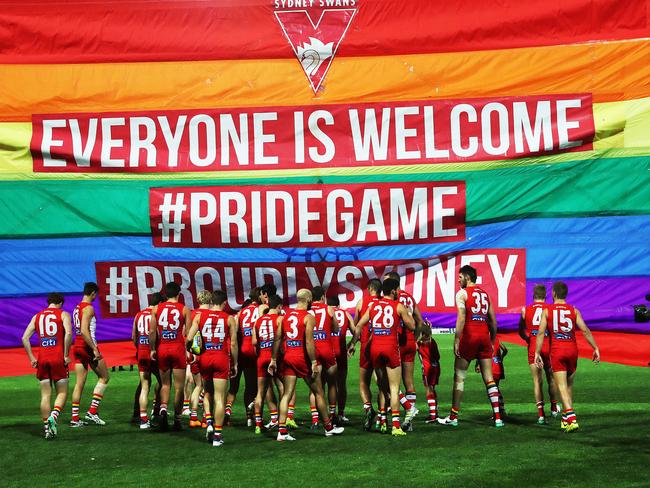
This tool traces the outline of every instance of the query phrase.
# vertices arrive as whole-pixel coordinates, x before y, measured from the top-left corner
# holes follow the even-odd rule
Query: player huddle
[[[246,384],[244,394],[249,427],[255,425],[255,433],[278,428],[277,441],[293,441],[296,380],[302,378],[309,388],[313,427],[323,424],[325,437],[344,433],[348,362],[359,345],[360,391],[364,414],[364,428],[370,431],[376,418],[376,427],[395,436],[405,436],[418,412],[413,375],[415,354],[420,356],[429,412],[428,422],[457,426],[467,370],[474,359],[482,374],[496,427],[503,427],[504,403],[497,383],[504,376],[502,361],[507,351],[498,341],[496,317],[488,294],[477,283],[476,269],[464,265],[460,270],[454,350],[455,357],[451,412],[445,419],[438,419],[436,389],[440,373],[440,356],[428,322],[424,321],[414,298],[400,288],[400,276],[393,272],[369,282],[366,295],[356,304],[354,317],[339,307],[338,297],[327,297],[323,287],[298,290],[295,307],[286,307],[271,283],[254,289],[240,311],[233,315],[226,312],[227,296],[224,290],[198,292],[198,308],[191,310],[179,302],[180,286],[173,282],[165,285],[163,294],[151,294],[148,307],[134,318],[132,339],[136,348],[140,381],[136,395],[140,429],[149,429],[148,403],[153,376],[158,380],[152,414],[161,430],[170,429],[169,406],[172,382],[175,388],[172,430],[181,430],[187,376],[195,384],[185,405],[191,404],[190,427],[204,427],[207,439],[214,446],[223,446],[223,428],[228,424],[242,375]],[[81,427],[87,422],[105,425],[97,413],[110,377],[95,340],[96,322],[92,305],[99,289],[95,283],[86,283],[82,301],[75,309],[72,317],[62,309],[63,295],[56,293],[48,294],[48,307],[34,316],[23,334],[23,344],[41,385],[41,411],[46,439],[57,435],[57,419],[66,402],[68,387],[68,364],[74,359],[76,379],[72,400],[72,427]],[[545,423],[541,372],[546,370],[554,417],[558,410],[556,390],[564,407],[561,426],[569,433],[579,428],[572,406],[572,385],[577,363],[576,326],[594,349],[594,361],[599,361],[599,351],[578,310],[565,302],[568,291],[564,282],[553,285],[553,304],[545,304],[546,289],[537,285],[533,303],[521,311],[520,334],[527,341],[539,423]],[[79,403],[89,368],[99,377],[84,421],[79,417]],[[29,338],[36,332],[39,338],[38,360],[33,355]],[[371,385],[374,380],[378,388],[377,409],[373,405]],[[270,422],[263,427],[264,405],[269,409]],[[202,400],[204,419],[197,419],[198,405]],[[51,411],[52,384],[57,394]],[[72,321],[77,335],[72,346]]]

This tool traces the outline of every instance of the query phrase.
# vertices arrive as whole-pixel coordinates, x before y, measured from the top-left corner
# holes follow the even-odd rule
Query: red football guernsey
[[[310,313],[306,310],[290,309],[283,318],[282,324],[283,332],[283,339],[284,357],[300,358],[304,359],[306,353],[305,344],[305,317]]]
[[[559,304],[551,304],[547,305],[548,315],[548,320],[547,329],[549,330],[551,346],[551,351],[562,349],[577,349],[577,343],[575,334],[576,318],[575,308],[568,304],[563,303]]]
[[[147,308],[139,312],[138,313],[135,318],[136,325],[137,339],[137,344],[138,352],[145,350],[150,350],[149,335],[150,331],[151,313],[151,309]]]
[[[81,321],[83,314],[84,309],[92,304],[88,302],[80,302],[75,308],[72,316],[75,333],[75,337],[74,344],[81,346],[86,346],[86,343],[82,335],[81,330]],[[96,330],[96,318],[93,316],[91,319],[89,326],[90,333],[92,340],[96,342],[95,336]]]
[[[242,354],[248,356],[256,356],[256,352],[252,342],[252,331],[259,314],[258,309],[259,305],[255,302],[253,302],[242,309],[239,314],[239,327],[240,337],[239,346]]]
[[[526,328],[531,339],[530,344],[534,345],[537,336],[543,313],[547,306],[546,302],[535,302],[525,307],[524,313]],[[545,346],[549,346],[549,331],[548,327],[544,334],[545,338]]]
[[[185,319],[183,315],[183,311],[184,305],[178,302],[164,302],[158,305],[156,317],[157,317],[158,340],[160,345],[180,343],[184,346],[184,339],[183,330]]]
[[[466,294],[465,306],[466,310],[466,317],[465,321],[464,334],[475,335],[489,334],[489,329],[487,326],[488,313],[490,302],[488,294],[478,286],[467,286],[464,290]]]
[[[397,348],[398,347],[398,336],[400,328],[400,318],[398,312],[398,308],[399,302],[383,297],[370,305],[369,309],[372,338],[373,344],[377,345],[379,344]]]
[[[317,349],[331,348],[330,337],[331,339],[332,319],[328,312],[328,305],[321,303],[312,303],[310,313],[315,317],[314,336],[315,346]]]
[[[200,312],[199,326],[199,330],[205,349],[205,355],[218,354],[230,355],[230,351],[228,346],[230,334],[229,321],[230,315],[224,311],[218,310],[206,310]]]
[[[346,350],[346,338],[350,323],[348,316],[345,311],[335,306],[334,311],[334,315],[336,316],[339,327],[339,332],[332,332],[331,337],[331,344],[335,355],[339,356]]]
[[[370,305],[375,303],[381,297],[375,296],[365,295],[362,300],[361,308],[360,313],[359,319],[364,316]],[[370,322],[369,322],[368,326],[361,330],[360,340],[363,345],[367,343],[369,339],[370,335],[370,330],[372,326]]]
[[[276,323],[279,316],[278,314],[265,314],[257,319],[254,326],[258,342],[259,357],[271,357],[273,344],[274,340]]]
[[[55,308],[47,308],[35,315],[35,325],[39,340],[39,359],[52,358],[63,358],[64,352],[64,343],[65,331],[63,325],[62,316],[63,310]]]

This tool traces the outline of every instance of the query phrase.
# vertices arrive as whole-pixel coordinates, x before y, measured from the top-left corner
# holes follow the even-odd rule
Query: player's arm
[[[276,323],[276,328],[275,333],[273,338],[272,357],[268,367],[268,371],[272,376],[276,374],[277,368],[277,359],[281,343],[282,335],[282,326],[283,316],[278,316]]]
[[[138,342],[137,323],[137,314],[133,321],[132,328],[132,341],[137,351],[138,346]]]
[[[230,341],[230,352],[232,360],[231,377],[237,376],[238,352],[238,327],[236,319],[234,317],[230,316],[228,320],[229,331]]]
[[[489,304],[487,322],[490,333],[490,335],[493,351],[494,349],[494,344],[496,339],[497,329],[497,324],[496,315],[492,303]]]
[[[257,339],[257,331],[256,333],[257,325],[257,321],[253,324],[252,329],[251,342],[253,347],[256,347],[258,342]]]
[[[416,327],[416,321],[407,308],[403,304],[399,303],[397,307],[398,314],[401,318],[402,322],[407,329],[411,331],[415,331]]]
[[[424,324],[424,321],[418,304],[414,303],[413,313],[413,317],[415,322],[415,327],[414,332],[416,336],[419,334]]]
[[[333,333],[337,333],[340,329],[340,325],[338,322],[338,318],[337,320],[336,315],[334,312],[334,307],[328,305],[327,309],[329,316],[330,314],[331,320],[331,330]]]
[[[72,323],[70,314],[66,312],[63,312],[61,317],[62,319],[64,331],[64,361],[67,366],[70,362],[70,358],[69,355],[72,342]]]
[[[367,310],[363,316],[357,321],[356,328],[354,332],[353,337],[348,346],[348,354],[351,355],[354,353],[356,343],[360,340],[361,330],[366,327],[369,321],[369,310]]]
[[[26,328],[22,337],[22,342],[27,354],[32,367],[36,368],[38,364],[37,360],[34,355],[32,349],[30,341],[31,336],[35,333],[35,315],[34,315]]]
[[[81,334],[87,346],[91,348],[93,352],[95,361],[101,360],[102,356],[92,338],[90,331],[90,325],[91,319],[95,316],[94,309],[92,305],[85,307],[82,313],[81,324]]]
[[[466,308],[465,304],[466,298],[466,294],[465,290],[459,290],[456,296],[457,312],[456,328],[454,344],[454,353],[456,357],[460,357],[459,354],[459,346],[463,331],[466,319]]]
[[[592,359],[594,363],[600,363],[600,352],[592,333],[586,324],[579,310],[575,307],[576,319],[576,323],[577,327],[581,330],[585,338],[592,348],[593,350],[593,354]]]
[[[355,336],[357,342],[359,340],[360,330],[358,327],[358,323],[361,318],[361,312],[362,300],[359,300],[355,306],[355,310],[354,319],[351,321],[350,326],[353,335],[353,339]]]
[[[544,309],[541,319],[536,339],[535,356],[535,364],[541,369],[545,366],[541,357],[541,351],[543,346],[545,333],[548,325],[548,313],[547,309]]]
[[[313,315],[309,314],[306,315],[304,320],[305,326],[305,346],[307,354],[311,364],[312,373],[312,377],[316,377],[320,372],[321,366],[317,364],[315,344],[313,334],[314,329],[315,325],[315,319]]]
[[[525,309],[522,309],[520,316],[518,327],[518,332],[520,337],[528,344],[529,344],[530,340],[530,336],[528,335],[527,330],[525,318]]]
[[[151,350],[150,356],[152,360],[156,360],[157,337],[158,333],[157,318],[157,305],[152,307],[151,314],[150,327],[149,336],[150,352]]]
[[[197,314],[192,322],[187,334],[185,343],[187,351],[191,351],[192,343],[195,336],[199,329],[200,321],[201,316]]]
[[[189,337],[189,332],[192,325],[193,324],[190,309],[186,306],[184,306],[183,311],[184,322],[183,333],[186,338]],[[193,338],[193,334],[191,337]]]
[[[354,335],[354,329],[352,328],[353,320],[352,316],[351,315],[349,312],[346,311],[344,312],[347,318],[350,330],[351,330],[353,337]],[[347,343],[347,338],[345,338],[344,339]]]
[[[508,350],[506,346],[502,343],[500,343],[500,345],[499,350],[501,359],[506,358],[504,357],[508,354]]]

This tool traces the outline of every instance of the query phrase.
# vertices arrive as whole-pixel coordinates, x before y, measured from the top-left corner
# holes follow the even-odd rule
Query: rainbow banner
[[[96,281],[100,286],[98,339],[128,339],[134,314],[146,305],[147,295],[171,279],[181,283],[183,300],[192,307],[196,290],[227,288],[230,308],[238,309],[251,287],[272,280],[289,302],[298,288],[325,285],[351,309],[370,279],[396,269],[428,318],[440,328],[453,327],[457,269],[467,263],[478,268],[480,283],[490,292],[502,328],[513,328],[535,284],[566,280],[570,299],[594,329],[650,333],[648,324],[633,322],[633,305],[644,303],[650,281],[650,2],[604,0],[449,2],[376,0],[128,1],[116,3],[28,0],[3,7],[0,13],[0,295],[0,347],[17,346],[30,317],[44,307],[47,292],[64,292],[67,310],[74,308],[84,281]]]

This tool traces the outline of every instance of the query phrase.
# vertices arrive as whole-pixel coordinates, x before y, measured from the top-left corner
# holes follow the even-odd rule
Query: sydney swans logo
[[[306,9],[293,9],[289,10],[275,10],[275,15],[301,66],[315,94],[317,93],[329,69],[337,50],[347,31],[358,8],[325,8],[316,13],[314,8],[311,12]],[[357,2],[349,1],[350,5],[354,6]],[[276,8],[281,6],[276,1]]]

